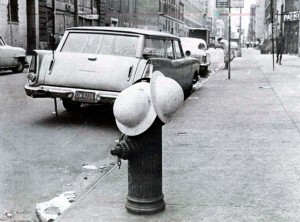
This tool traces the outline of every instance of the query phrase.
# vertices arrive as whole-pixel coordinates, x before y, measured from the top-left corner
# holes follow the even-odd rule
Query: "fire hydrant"
[[[142,82],[136,84],[124,90],[115,101],[114,108],[114,113],[117,125],[124,135],[117,144],[114,150],[111,150],[111,154],[118,157],[118,164],[122,160],[128,160],[128,190],[127,201],[125,205],[128,212],[135,214],[151,214],[165,209],[165,205],[164,196],[162,190],[162,126],[171,120],[172,116],[179,108],[183,102],[183,93],[181,87],[174,80],[165,77],[159,72],[153,72],[150,83]],[[172,99],[167,97],[171,95]],[[163,91],[159,90],[163,88]]]

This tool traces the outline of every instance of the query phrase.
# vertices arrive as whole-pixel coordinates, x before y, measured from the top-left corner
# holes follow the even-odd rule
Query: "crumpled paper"
[[[39,218],[41,222],[49,222],[53,221],[58,218],[58,216],[64,212],[67,208],[71,206],[71,202],[74,202],[76,197],[74,191],[67,191],[56,197],[47,202],[39,203],[36,206],[36,211]]]

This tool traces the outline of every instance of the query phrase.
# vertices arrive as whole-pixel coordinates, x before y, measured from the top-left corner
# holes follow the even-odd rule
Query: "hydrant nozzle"
[[[134,153],[137,148],[135,143],[126,136],[124,138],[117,143],[116,147],[112,150],[111,149],[111,154],[118,157],[119,158],[124,160],[128,160],[129,157]]]

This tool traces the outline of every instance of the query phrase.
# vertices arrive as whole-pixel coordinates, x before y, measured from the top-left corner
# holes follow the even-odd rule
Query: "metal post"
[[[270,3],[271,11],[270,9],[271,16],[271,20],[272,26],[271,30],[272,46],[272,53],[273,67],[273,71],[275,70],[275,66],[274,51],[274,20],[273,16],[274,12],[273,9],[274,11],[273,6],[273,0],[271,0]]]
[[[79,16],[78,18],[79,11],[78,4],[78,0],[74,0],[74,4],[75,18],[75,22],[74,20],[75,27],[79,26]]]
[[[52,55],[54,61],[54,57],[55,43],[55,23],[56,11],[55,4],[55,0],[52,0],[53,14],[53,22],[52,37],[52,41],[51,39],[52,43]]]
[[[242,8],[240,8],[240,12],[239,27],[239,46],[237,54],[237,57],[242,57],[242,47],[241,38],[242,26],[241,28],[242,24]]]
[[[8,2],[9,6],[9,20],[10,28],[11,42],[12,47],[13,45],[13,36],[12,25],[12,21],[11,6],[11,1],[9,0],[9,4]]]
[[[228,48],[228,55],[229,53],[228,60],[228,79],[232,78],[231,77],[230,67],[231,53],[231,46],[230,42],[231,38],[231,0],[229,0],[228,4],[229,2],[229,36],[228,43],[229,41]]]

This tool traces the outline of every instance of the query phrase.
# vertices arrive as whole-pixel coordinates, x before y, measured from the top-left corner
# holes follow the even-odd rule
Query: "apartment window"
[[[9,23],[10,21],[13,22],[19,22],[18,17],[18,0],[10,0],[10,5],[8,5],[8,19]]]

